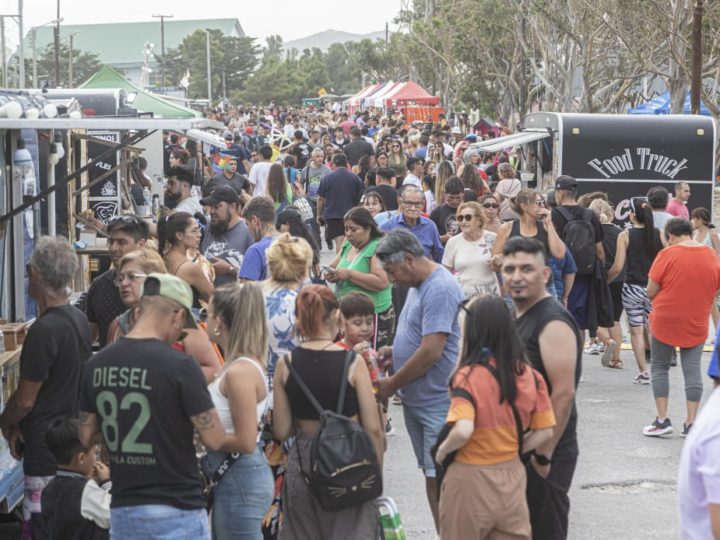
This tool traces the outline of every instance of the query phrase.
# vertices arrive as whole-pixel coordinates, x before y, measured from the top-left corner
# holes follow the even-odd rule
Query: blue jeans
[[[127,506],[111,509],[111,523],[110,536],[111,540],[144,540],[148,539],[161,540],[210,540],[210,534],[206,509],[185,510],[166,505],[153,505]]]
[[[431,447],[436,443],[439,434],[446,420],[450,404],[448,400],[437,404],[415,407],[403,404],[403,410],[405,423],[419,467],[423,470],[425,476],[429,478],[435,478],[435,464],[430,452]]]
[[[271,470],[263,453],[258,446],[253,454],[245,454],[233,463],[214,489],[214,501],[211,514],[212,536],[214,540],[232,539],[237,540],[262,540],[261,521],[270,507],[274,494],[274,480]],[[223,452],[209,452],[203,460],[203,469],[210,479],[227,455]]]

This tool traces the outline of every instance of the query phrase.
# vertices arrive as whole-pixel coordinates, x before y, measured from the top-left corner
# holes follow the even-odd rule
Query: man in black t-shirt
[[[108,236],[108,249],[112,264],[111,268],[96,278],[91,285],[87,293],[85,304],[85,312],[90,325],[92,341],[99,340],[100,349],[106,345],[108,329],[113,320],[127,309],[120,296],[118,287],[115,282],[115,274],[122,257],[131,251],[145,247],[149,234],[149,228],[147,223],[135,215],[125,215],[114,219],[107,225],[106,232]]]
[[[22,459],[25,478],[25,497],[23,503],[23,519],[33,538],[46,538],[49,532],[41,515],[41,492],[56,472],[57,464],[45,441],[45,431],[52,422],[62,417],[74,417],[77,413],[82,364],[92,355],[89,324],[83,312],[68,303],[68,289],[78,268],[78,257],[67,241],[59,238],[41,237],[37,242],[29,263],[28,274],[28,294],[38,302],[40,314],[28,331],[20,358],[20,378],[16,391],[10,396],[0,419],[0,426],[14,457]]]
[[[457,209],[464,199],[464,186],[461,180],[457,176],[452,176],[448,180],[445,186],[444,203],[433,210],[429,217],[437,226],[441,241],[444,245],[451,237],[459,232],[459,228],[456,216]]]
[[[310,159],[312,148],[305,140],[302,131],[298,130],[294,132],[294,142],[290,154],[295,158],[295,167],[300,170],[305,167]]]
[[[367,189],[367,192],[377,192],[382,199],[386,210],[389,211],[393,211],[397,210],[399,206],[398,201],[398,194],[396,189],[392,186],[392,182],[395,177],[394,171],[390,168],[379,168],[375,171],[376,175],[376,185]]]
[[[364,186],[361,179],[347,168],[348,162],[345,154],[339,153],[332,156],[334,171],[322,179],[318,191],[317,219],[318,223],[327,227],[325,233],[328,244],[333,243],[338,254],[344,239],[344,229],[343,218],[347,211],[357,205],[360,199]]]
[[[371,156],[375,155],[373,146],[362,138],[362,133],[360,129],[355,127],[350,130],[351,142],[344,146],[343,151],[346,155],[349,163],[352,166],[357,165],[361,158],[365,156]]]
[[[577,181],[572,177],[564,175],[557,178],[554,192],[557,205],[563,209],[553,208],[551,218],[556,231],[562,240],[567,243],[565,228],[569,220],[562,214],[567,211],[574,220],[584,220],[589,222],[593,231],[593,241],[596,257],[604,264],[605,256],[602,241],[604,236],[604,232],[597,216],[594,212],[579,205],[577,201]],[[583,275],[578,272],[568,298],[567,307],[582,330],[589,329],[593,331],[597,329],[597,318],[595,314],[589,312],[591,301],[590,296],[595,275]]]
[[[85,367],[80,398],[80,432],[82,442],[87,445],[100,440],[108,447],[113,493],[111,516],[113,535],[119,538],[209,538],[208,521],[201,490],[193,440],[193,428],[197,429],[202,442],[211,450],[238,451],[234,437],[226,435],[212,402],[200,367],[192,357],[174,350],[168,345],[178,339],[184,328],[198,328],[191,312],[192,291],[183,280],[168,274],[150,274],[145,281],[138,320],[129,333],[97,354]]]
[[[575,405],[575,393],[580,376],[583,339],[572,316],[546,289],[546,282],[552,278],[543,245],[534,238],[514,237],[507,241],[503,250],[502,272],[505,291],[511,296],[515,307],[517,330],[523,342],[529,362],[543,377],[547,385],[557,423],[552,438],[535,449],[527,464],[527,498],[534,538],[567,538],[569,501],[568,493],[573,477],[578,455],[576,430],[577,412]]]

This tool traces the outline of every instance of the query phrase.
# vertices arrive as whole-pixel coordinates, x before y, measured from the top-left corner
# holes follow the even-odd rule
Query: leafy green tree
[[[73,86],[79,86],[96,72],[101,66],[98,55],[73,48]],[[44,81],[50,81],[50,87],[55,86],[55,62],[54,45],[50,44],[38,52],[37,63],[38,85],[42,85]],[[59,48],[60,79],[58,86],[69,87],[69,44],[61,40]],[[25,60],[25,69],[28,80],[32,81],[33,66],[32,57]]]

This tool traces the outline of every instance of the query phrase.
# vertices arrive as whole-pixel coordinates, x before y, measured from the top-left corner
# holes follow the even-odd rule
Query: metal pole
[[[51,191],[48,195],[47,203],[48,205],[48,234],[54,237],[56,234],[56,195],[55,191]],[[48,159],[48,187],[51,187],[55,185],[55,167]],[[52,142],[54,140],[54,136],[51,139]]]
[[[33,88],[38,88],[37,71],[37,65],[36,42],[36,28],[33,27],[31,31],[32,33],[32,59],[33,81]]]
[[[24,43],[23,16],[23,0],[18,0],[18,17],[19,39],[19,88],[23,88],[26,84],[25,75],[25,66]]]
[[[703,6],[703,0],[696,0],[694,8],[693,17],[692,44],[692,68],[691,91],[691,114],[700,114],[700,101],[702,74],[702,28]]]
[[[206,49],[207,77],[207,87],[209,106],[213,105],[212,104],[212,92],[211,69],[211,62],[210,39],[210,34],[209,30],[205,29],[206,35]]]
[[[12,219],[12,238],[11,242],[13,255],[13,280],[14,296],[13,294],[15,320],[20,321],[25,319],[25,293],[24,280],[25,272],[24,245],[24,231],[25,211],[19,213]],[[11,180],[11,208],[14,209],[23,204],[22,185],[22,179],[17,177],[13,172]],[[11,154],[12,166],[10,171],[14,171],[14,155],[17,148],[17,138],[19,135],[19,130],[9,131],[11,138]]]
[[[153,18],[160,18],[161,22],[161,59],[162,81],[163,88],[166,84],[166,76],[165,53],[164,30],[164,22],[166,18],[171,18],[173,17],[172,13],[171,15],[159,14],[161,15],[152,15]]]
[[[5,40],[5,22],[4,24],[5,16],[0,14],[0,47],[2,54],[2,58],[3,86],[10,88],[9,87],[9,83],[7,79],[7,70]]]
[[[60,40],[60,0],[57,0],[57,11],[56,24],[54,30],[54,51],[55,73],[55,86],[58,87],[60,86],[60,60],[59,56]]]
[[[68,88],[73,88],[73,44],[74,34],[69,35],[69,49],[68,72]]]

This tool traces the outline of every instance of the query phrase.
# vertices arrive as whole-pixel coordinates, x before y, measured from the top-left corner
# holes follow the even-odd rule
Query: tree
[[[37,60],[37,68],[38,80],[42,86],[42,81],[50,81],[52,86],[68,87],[69,79],[68,67],[70,58],[69,53],[69,44],[61,41],[59,48],[60,68],[60,81],[55,82],[55,57],[53,44],[48,45],[40,51]],[[73,85],[78,86],[92,76],[101,66],[98,55],[73,48]],[[32,57],[25,60],[26,77],[30,78],[33,72],[32,63]]]

